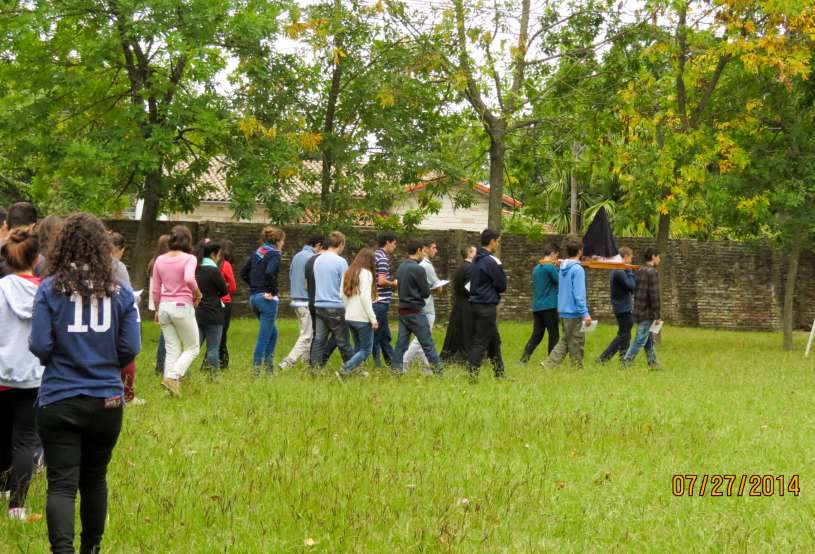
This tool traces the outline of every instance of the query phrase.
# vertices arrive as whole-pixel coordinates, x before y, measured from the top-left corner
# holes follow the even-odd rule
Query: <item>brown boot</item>
[[[169,391],[172,396],[177,397],[181,397],[180,387],[180,383],[178,379],[163,378],[162,385]]]

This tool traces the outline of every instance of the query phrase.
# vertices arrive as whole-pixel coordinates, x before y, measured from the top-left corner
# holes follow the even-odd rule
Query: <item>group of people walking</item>
[[[125,247],[123,236],[107,230],[99,219],[85,213],[39,221],[35,207],[25,202],[11,205],[0,229],[0,366],[0,489],[9,501],[9,518],[26,519],[25,502],[32,474],[44,456],[48,484],[46,514],[52,552],[74,552],[74,501],[80,492],[81,553],[99,551],[107,513],[107,467],[121,430],[124,404],[140,404],[134,388],[135,360],[142,346],[137,294],[132,291],[128,272],[121,260]],[[374,246],[362,248],[349,264],[343,256],[347,238],[339,231],[311,237],[291,260],[288,276],[291,302],[299,327],[296,343],[279,364],[275,364],[284,230],[271,226],[263,228],[258,246],[241,267],[239,276],[249,289],[249,304],[260,323],[251,363],[257,376],[300,363],[319,373],[336,349],[343,361],[336,374],[342,380],[356,374],[370,357],[375,366],[388,365],[396,375],[405,374],[414,363],[430,374],[442,375],[445,363],[466,364],[471,379],[476,379],[485,356],[490,359],[496,379],[505,376],[497,314],[508,281],[499,257],[501,234],[491,228],[481,232],[479,245],[466,247],[452,281],[454,300],[443,348],[439,354],[431,335],[436,315],[434,298],[449,285],[433,269],[437,246],[434,240],[410,239],[405,246],[407,256],[392,273],[392,258],[397,247],[397,236],[385,231]],[[178,224],[158,240],[156,253],[149,265],[149,309],[162,330],[155,362],[164,387],[174,396],[181,396],[181,381],[205,344],[204,369],[212,373],[229,365],[228,333],[233,295],[237,289],[231,241],[205,239],[194,245],[190,229]],[[532,272],[534,329],[520,361],[526,364],[545,335],[549,333],[547,367],[561,362],[567,354],[578,364],[582,364],[586,325],[590,324],[580,238],[570,236],[564,241],[565,259],[560,259],[561,248],[554,244]],[[598,361],[605,362],[618,354],[629,364],[644,346],[650,367],[657,368],[652,326],[660,324],[658,252],[646,250],[644,266],[635,273],[624,268],[610,272],[611,295],[620,331]],[[390,331],[390,315],[399,317],[395,344]],[[634,253],[624,247],[619,253],[630,264]],[[634,323],[638,330],[633,344],[629,344]]]

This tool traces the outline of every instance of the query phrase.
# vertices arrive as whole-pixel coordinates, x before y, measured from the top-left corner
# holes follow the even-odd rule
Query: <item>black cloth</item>
[[[229,354],[228,349],[227,336],[231,321],[232,313],[232,303],[224,303],[224,312],[223,310],[224,318],[221,339],[219,348],[220,368],[222,370],[228,369],[229,363]]]
[[[282,260],[282,255],[280,251],[275,249],[271,249],[266,252],[262,258],[258,258],[257,253],[252,253],[247,260],[240,272],[241,277],[249,286],[249,294],[268,293],[277,296],[279,291],[278,278]]]
[[[451,311],[444,343],[442,348],[441,359],[446,362],[458,362],[462,363],[467,362],[471,345],[473,332],[472,317],[469,300],[471,296],[465,286],[471,280],[472,263],[465,260],[455,273],[453,277],[453,283],[454,303]]]
[[[425,304],[425,299],[429,297],[431,293],[427,279],[427,274],[424,268],[420,266],[416,260],[408,258],[399,266],[397,273],[399,304],[400,309],[420,310],[424,308]]]
[[[478,374],[485,352],[492,362],[495,377],[502,377],[504,373],[504,366],[501,351],[501,342],[497,322],[497,304],[470,304],[473,316],[474,336],[472,347],[469,356],[469,372],[472,378]]]
[[[535,350],[542,340],[545,333],[548,333],[548,347],[547,354],[551,353],[555,346],[559,340],[559,318],[557,309],[553,308],[533,312],[533,332],[524,350],[521,361],[528,362]]]
[[[500,301],[500,295],[506,291],[507,285],[507,279],[501,262],[487,249],[479,247],[471,268],[470,304],[490,304],[497,305]]]
[[[632,311],[633,301],[633,294],[635,290],[636,282],[635,276],[633,270],[629,270],[615,269],[610,272],[610,280],[611,302],[614,313],[624,313]]]
[[[587,231],[583,239],[583,255],[586,257],[597,256],[605,258],[609,258],[619,255],[618,250],[605,208],[601,207],[596,214]]]
[[[626,353],[630,345],[633,323],[633,317],[631,312],[615,313],[618,325],[618,330],[617,334],[606,349],[600,356],[600,360],[604,362],[613,358],[615,354],[619,353],[621,359]]]
[[[81,544],[81,553],[92,552],[101,545],[107,512],[107,469],[122,426],[123,410],[122,403],[107,408],[105,399],[82,396],[76,396],[37,408],[36,415],[38,431],[44,447],[48,486],[47,491],[46,514],[50,545],[54,554],[74,554],[75,501],[76,493],[80,492]]]
[[[5,436],[2,448],[8,451],[3,454],[4,466],[0,470],[7,473],[7,486],[2,488],[10,491],[10,497],[9,508],[19,508],[24,506],[34,466],[34,454],[39,444],[39,440],[36,434],[35,417],[35,405],[38,389],[12,389],[0,392],[0,423],[3,427]]]
[[[312,257],[305,263],[304,270],[306,280],[308,296],[308,304],[309,310],[312,316],[312,324],[316,325],[315,311],[316,283],[314,273],[314,265],[317,258],[322,254],[318,254]]]
[[[223,325],[224,317],[224,310],[221,298],[229,293],[227,287],[219,268],[214,266],[207,266],[199,265],[196,271],[196,281],[203,297],[196,309],[196,319],[198,324],[202,326],[217,325]]]

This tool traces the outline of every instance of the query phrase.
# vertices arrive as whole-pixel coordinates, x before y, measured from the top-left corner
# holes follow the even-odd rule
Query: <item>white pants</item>
[[[200,345],[198,327],[193,304],[181,304],[174,302],[161,302],[159,308],[159,320],[166,347],[165,371],[163,376],[170,379],[180,379],[185,375],[189,367],[198,355]]]
[[[411,365],[413,361],[417,359],[421,361],[422,367],[424,369],[430,369],[431,367],[418,340],[414,336],[403,358],[403,367],[407,367]],[[432,334],[433,327],[435,320],[435,313],[431,313],[427,314],[424,314],[428,321],[429,327]]]
[[[289,367],[302,360],[308,365],[313,333],[311,316],[308,307],[296,307],[295,310],[298,321],[299,331],[299,335],[297,341],[285,359],[280,363],[281,367]]]

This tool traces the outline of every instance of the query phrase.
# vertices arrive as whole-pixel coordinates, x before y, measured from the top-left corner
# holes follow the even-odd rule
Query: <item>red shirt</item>
[[[220,298],[224,304],[231,303],[232,299],[231,295],[237,290],[237,284],[231,263],[225,260],[221,267],[221,273],[227,285],[228,294]]]

